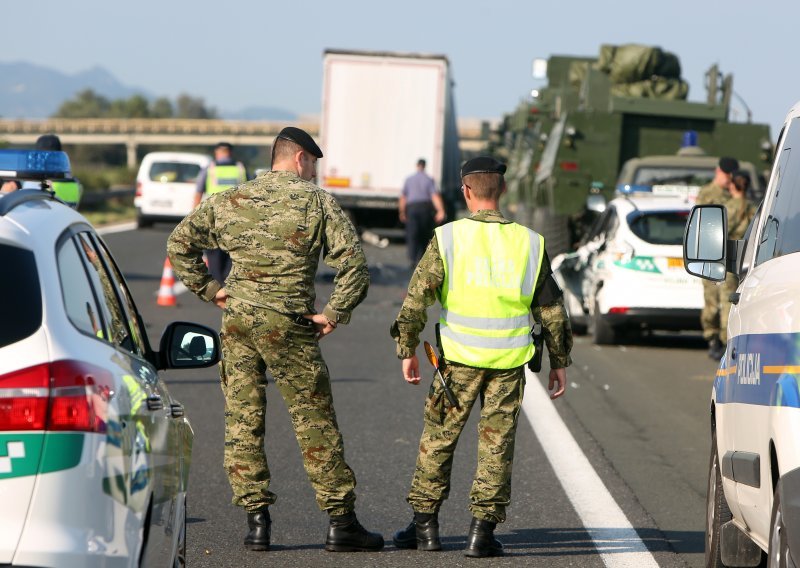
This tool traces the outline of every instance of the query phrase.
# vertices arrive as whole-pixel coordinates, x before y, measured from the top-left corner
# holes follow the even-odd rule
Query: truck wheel
[[[616,343],[616,331],[603,317],[599,310],[599,306],[596,301],[593,317],[593,343],[597,345],[608,345]]]
[[[712,437],[708,479],[707,508],[705,542],[705,568],[724,568],[721,558],[720,543],[720,534],[722,525],[733,518],[724,495],[720,471],[716,439],[716,434],[714,430]]]
[[[775,490],[771,518],[771,525],[767,568],[785,568],[789,566],[788,561],[789,550],[784,519],[780,508],[782,489],[782,483],[779,481]]]

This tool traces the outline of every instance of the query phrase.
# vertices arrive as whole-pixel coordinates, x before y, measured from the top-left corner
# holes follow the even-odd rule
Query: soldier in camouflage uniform
[[[756,206],[745,196],[750,186],[750,178],[749,173],[743,170],[738,170],[732,173],[732,180],[729,185],[730,199],[725,203],[728,219],[728,240],[741,240],[756,213]],[[738,289],[739,279],[735,274],[728,272],[725,281],[718,286],[720,311],[720,340],[723,352],[727,343],[727,326],[731,304],[730,295]]]
[[[394,535],[394,544],[400,548],[441,550],[438,532],[438,509],[448,495],[454,451],[460,434],[476,401],[481,400],[479,431],[478,467],[470,495],[470,509],[473,515],[465,555],[477,557],[503,555],[502,545],[493,535],[496,524],[504,522],[510,500],[511,476],[515,434],[525,385],[524,360],[511,368],[501,364],[486,369],[454,361],[445,348],[442,357],[444,364],[443,375],[459,402],[460,409],[447,404],[442,385],[435,380],[431,385],[424,413],[424,426],[411,488],[407,500],[414,510],[414,519],[408,527]],[[420,383],[419,364],[416,354],[419,338],[427,320],[426,309],[438,299],[443,302],[442,313],[452,310],[448,296],[443,300],[443,285],[455,275],[447,271],[436,235],[430,242],[411,279],[402,308],[390,331],[396,342],[405,380],[412,384]],[[520,304],[522,316],[527,322],[531,312],[536,320],[542,322],[550,357],[549,389],[554,390],[550,398],[556,398],[564,393],[567,366],[571,364],[572,333],[560,290],[553,278],[542,240],[541,263],[530,304]],[[468,161],[462,168],[463,188],[472,221],[489,224],[505,224],[527,230],[505,219],[499,211],[498,200],[505,187],[503,175],[506,166],[491,158],[479,157]],[[511,295],[519,298],[522,275],[515,270]],[[491,289],[475,287],[475,302],[481,294],[491,294]],[[512,257],[504,251],[498,251],[497,257]],[[523,323],[525,337],[529,339],[527,323]],[[535,262],[533,249],[527,261]],[[444,339],[446,326],[440,332]]]
[[[720,300],[720,287],[717,283],[703,279],[704,305],[701,315],[701,323],[703,331],[703,336],[709,343],[708,356],[713,359],[719,359],[724,351],[724,343],[720,341],[721,330],[720,317],[721,311]],[[731,181],[731,174],[740,167],[736,158],[722,157],[719,161],[712,181],[700,189],[696,201],[697,205],[717,204],[724,205],[730,198],[728,187]]]
[[[343,445],[335,415],[328,371],[317,341],[351,319],[351,312],[366,297],[369,281],[366,259],[354,228],[332,196],[312,183],[322,151],[305,131],[289,126],[280,132],[273,146],[272,172],[206,199],[175,228],[168,241],[168,254],[176,274],[194,294],[223,308],[221,383],[226,402],[224,463],[234,495],[233,503],[247,510],[249,530],[244,544],[251,550],[269,550],[271,522],[268,506],[275,502],[264,447],[267,371],[271,374],[287,406],[302,454],[307,475],[316,493],[318,505],[331,516],[325,549],[333,551],[380,550],[383,546],[383,536],[365,531],[354,515],[355,477],[344,458]],[[335,288],[322,313],[316,314],[314,281],[321,253],[326,264],[336,269]],[[224,287],[212,278],[202,260],[202,250],[218,248],[230,254],[233,266]]]

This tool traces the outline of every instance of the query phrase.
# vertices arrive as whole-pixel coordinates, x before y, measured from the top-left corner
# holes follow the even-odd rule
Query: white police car
[[[185,562],[185,502],[193,433],[180,402],[171,397],[157,369],[207,367],[219,359],[219,339],[212,329],[179,321],[166,327],[158,352],[151,349],[141,319],[122,276],[109,251],[85,218],[44,190],[23,189],[0,197],[0,264],[7,273],[0,281],[0,530],[0,565],[31,567],[183,566]],[[70,166],[66,154],[59,152],[0,150],[0,177],[37,180],[68,178]]]
[[[683,268],[681,245],[686,221],[697,189],[669,186],[639,187],[623,186],[618,189],[618,197],[610,201],[576,252],[555,257],[552,264],[555,276],[564,291],[566,304],[574,328],[579,331],[591,328],[595,344],[611,344],[618,340],[621,332],[636,333],[644,329],[666,329],[670,330],[699,329],[703,297],[702,286],[698,280],[688,277]]]
[[[710,409],[711,443],[706,524],[706,566],[745,566],[794,567],[800,565],[800,389],[800,225],[800,101],[788,114],[778,142],[775,162],[765,199],[742,241],[727,241],[726,210],[716,205],[697,207],[691,213],[684,244],[684,259],[688,273],[721,282],[729,270],[739,275],[739,285],[733,297],[728,326],[728,343],[713,384]]]

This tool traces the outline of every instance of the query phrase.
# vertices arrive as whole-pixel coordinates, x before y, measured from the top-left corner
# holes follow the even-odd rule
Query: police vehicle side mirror
[[[172,322],[165,329],[160,341],[160,349],[156,355],[157,369],[184,369],[209,367],[219,361],[221,352],[219,337],[216,331],[208,327],[188,322]]]
[[[720,282],[724,280],[726,275],[727,213],[725,207],[720,205],[701,205],[693,208],[686,226],[683,246],[684,266],[689,274],[713,281]]]

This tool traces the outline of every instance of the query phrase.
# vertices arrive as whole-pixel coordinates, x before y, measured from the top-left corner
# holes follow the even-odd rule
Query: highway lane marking
[[[537,376],[526,369],[526,387],[522,407],[525,414],[556,475],[607,568],[658,568],[658,564],[600,478],[564,423]]]

